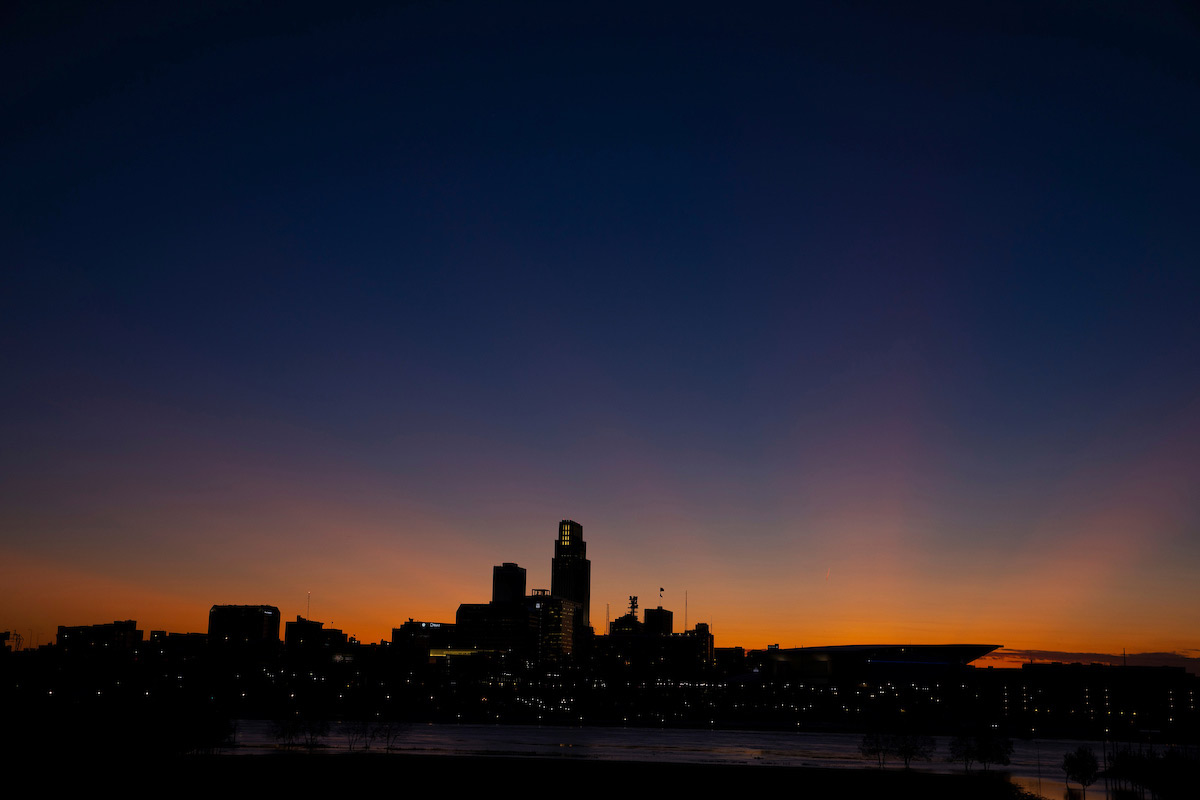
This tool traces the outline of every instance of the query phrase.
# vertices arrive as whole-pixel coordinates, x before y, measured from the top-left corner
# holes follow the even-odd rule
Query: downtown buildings
[[[556,530],[550,589],[527,590],[527,571],[511,561],[493,567],[491,602],[459,605],[454,622],[408,620],[392,630],[391,640],[365,645],[337,629],[300,617],[281,626],[280,609],[269,605],[213,605],[207,634],[141,633],[133,620],[60,629],[59,644],[16,652],[0,650],[5,681],[0,696],[12,708],[53,720],[57,715],[130,716],[132,726],[167,716],[189,731],[214,718],[317,719],[752,727],[797,730],[884,730],[900,725],[938,733],[985,725],[1017,735],[1158,737],[1168,741],[1192,740],[1200,733],[1196,677],[1179,668],[1084,665],[1027,665],[1021,669],[977,669],[970,664],[993,645],[863,645],[785,650],[716,649],[706,624],[676,634],[672,611],[659,607],[637,613],[636,602],[600,636],[590,626],[590,566],[581,524],[563,519]]]

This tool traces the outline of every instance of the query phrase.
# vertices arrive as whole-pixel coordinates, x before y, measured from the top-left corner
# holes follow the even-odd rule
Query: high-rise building
[[[530,620],[533,631],[536,658],[540,661],[553,660],[573,652],[575,636],[573,626],[580,604],[567,600],[549,596],[549,591],[544,589],[536,589],[531,596],[525,599],[526,606],[530,613]]]
[[[493,603],[520,603],[524,600],[526,585],[526,570],[511,562],[504,562],[503,565],[493,566]]]
[[[582,525],[572,520],[561,520],[552,563],[551,595],[580,604],[575,616],[574,632],[577,637],[590,627],[590,562],[586,557],[586,545],[582,536]]]
[[[673,612],[663,608],[661,605],[654,609],[648,608],[644,610],[644,622],[645,632],[653,635],[668,636],[673,633]]]

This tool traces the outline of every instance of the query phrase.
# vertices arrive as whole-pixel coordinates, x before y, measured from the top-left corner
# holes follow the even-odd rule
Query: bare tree
[[[310,751],[321,745],[321,739],[329,734],[329,722],[309,720],[302,723],[301,730],[304,746]]]
[[[891,737],[892,752],[904,763],[905,769],[909,769],[913,760],[930,761],[936,747],[935,740],[931,736],[908,733],[901,733]]]
[[[1012,741],[1007,737],[999,734],[994,731],[989,730],[976,736],[975,741],[976,758],[986,772],[991,764],[1004,766],[1011,764],[1011,755],[1013,751]]]
[[[353,751],[356,746],[365,742],[368,738],[370,731],[369,725],[364,721],[352,721],[341,724],[340,732],[346,741],[348,750]],[[369,750],[369,743],[367,746]]]
[[[396,744],[402,731],[402,727],[398,724],[391,721],[379,724],[374,731],[374,736],[382,738],[385,744],[385,750],[390,751]]]
[[[952,762],[963,762],[965,771],[969,772],[976,759],[976,747],[974,737],[960,733],[952,739],[949,746],[950,750],[948,760]]]
[[[1081,746],[1073,752],[1065,754],[1063,758],[1062,768],[1066,774],[1067,780],[1079,783],[1083,791],[1084,798],[1086,798],[1086,787],[1094,783],[1098,776],[1099,768],[1097,759],[1091,748],[1086,746]]]
[[[875,758],[880,769],[884,769],[888,748],[887,737],[878,733],[869,733],[864,735],[860,743],[860,753],[865,758]]]
[[[284,748],[289,750],[297,744],[300,737],[300,731],[301,727],[299,721],[294,718],[286,718],[274,722],[272,728],[272,735],[274,739],[282,744]]]

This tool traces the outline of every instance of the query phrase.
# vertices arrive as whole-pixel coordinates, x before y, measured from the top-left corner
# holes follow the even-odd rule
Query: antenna
[[[685,610],[684,631],[688,630],[688,592],[685,588]]]
[[[306,614],[306,618],[311,618],[311,592],[306,592],[307,597]]]

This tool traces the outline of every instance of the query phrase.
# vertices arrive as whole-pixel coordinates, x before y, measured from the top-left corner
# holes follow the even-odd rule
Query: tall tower
[[[582,536],[582,525],[572,520],[561,520],[552,561],[551,595],[578,603],[579,607],[574,628],[577,635],[590,626],[590,562],[586,557],[586,545]]]

